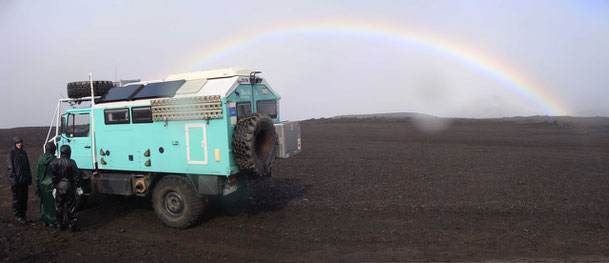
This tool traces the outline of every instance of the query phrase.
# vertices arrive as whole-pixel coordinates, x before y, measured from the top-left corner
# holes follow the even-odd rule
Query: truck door
[[[187,164],[203,165],[207,165],[208,161],[206,130],[205,124],[201,123],[195,123],[193,124],[186,124],[185,127],[186,149],[187,153]]]
[[[90,115],[88,111],[86,112],[73,112],[68,114],[65,118],[66,124],[63,131],[62,144],[69,145],[71,148],[71,159],[74,159],[80,169],[93,169],[90,129]]]

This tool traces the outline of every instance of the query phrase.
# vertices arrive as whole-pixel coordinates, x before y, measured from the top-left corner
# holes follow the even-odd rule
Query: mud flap
[[[217,195],[221,193],[222,191],[222,185],[224,184],[224,180],[219,177],[220,176],[208,175],[198,175],[198,191],[199,195]],[[193,182],[195,182],[194,179]]]

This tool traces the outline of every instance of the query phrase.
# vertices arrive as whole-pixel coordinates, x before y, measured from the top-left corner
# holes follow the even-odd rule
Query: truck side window
[[[251,113],[251,103],[249,102],[239,102],[236,104],[237,110],[237,119],[239,119]]]
[[[63,116],[65,116],[68,114],[65,114],[61,116],[60,132],[64,134],[66,134],[68,133],[67,124],[67,118]]]
[[[90,118],[88,113],[84,114],[70,114],[69,113],[65,132],[68,137],[89,137]]]
[[[256,104],[258,113],[267,115],[272,118],[277,118],[277,104],[275,100],[261,100],[256,102],[258,103]]]
[[[130,122],[129,113],[129,109],[127,108],[122,108],[118,109],[108,109],[104,110],[105,120],[105,124],[129,124]]]
[[[153,122],[152,118],[151,107],[147,106],[143,107],[134,107],[130,110],[132,110],[133,123],[151,123]]]

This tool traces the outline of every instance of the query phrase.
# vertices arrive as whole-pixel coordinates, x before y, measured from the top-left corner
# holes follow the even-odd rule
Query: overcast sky
[[[162,79],[169,74],[226,67],[250,67],[261,71],[273,88],[282,96],[281,109],[282,119],[298,120],[348,114],[390,112],[418,112],[447,117],[496,117],[522,115],[568,114],[582,116],[609,115],[609,1],[261,1],[95,1],[19,1],[1,0],[0,5],[0,107],[2,113],[0,128],[48,125],[57,100],[66,94],[66,82],[87,80],[89,71],[99,80],[132,79]],[[471,58],[454,56],[460,52],[441,50],[448,43],[456,43],[510,69],[510,73],[486,69]],[[528,96],[508,81],[515,73],[544,96]],[[543,107],[543,101],[555,101],[555,112]],[[423,43],[409,40],[424,35]],[[407,35],[414,30],[419,33],[415,37]]]

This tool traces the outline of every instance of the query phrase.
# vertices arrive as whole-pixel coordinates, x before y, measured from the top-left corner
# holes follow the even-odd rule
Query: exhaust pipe
[[[146,191],[146,185],[144,179],[145,178],[139,177],[135,178],[134,179],[134,189],[136,194],[144,194]]]

